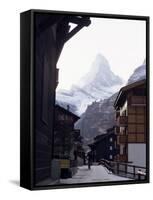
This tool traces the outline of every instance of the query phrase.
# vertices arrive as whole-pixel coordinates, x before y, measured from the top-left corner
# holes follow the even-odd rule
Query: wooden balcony
[[[130,133],[129,131],[128,135],[125,135],[117,134],[117,143],[118,145],[122,144],[131,143],[146,143],[146,137],[145,133]]]
[[[121,127],[122,125],[123,127],[127,125],[128,120],[127,116],[119,116],[117,119],[117,125]]]
[[[115,133],[118,135],[120,132],[120,128],[121,127],[117,126],[115,128]]]
[[[146,143],[146,137],[144,133],[139,133],[133,134],[135,133],[129,133],[128,136],[128,140],[127,138],[128,143]]]
[[[146,104],[146,97],[144,96],[131,96],[130,100],[130,104],[133,106],[145,106]]]
[[[119,143],[122,144],[120,143],[125,144],[127,141],[127,135],[121,135],[117,136],[119,137]]]

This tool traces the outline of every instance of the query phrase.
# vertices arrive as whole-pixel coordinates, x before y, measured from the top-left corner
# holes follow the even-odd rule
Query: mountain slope
[[[127,85],[128,84],[130,84],[137,81],[144,79],[146,79],[146,61],[144,60],[143,64],[135,69],[132,75],[129,77]]]
[[[98,102],[94,102],[90,105],[88,106],[86,111],[77,122],[75,125],[76,128],[80,129],[82,135],[87,143],[92,141],[93,138],[98,135],[106,133],[106,129],[107,129],[114,126],[115,124],[115,110],[113,106],[114,104],[114,102],[117,96],[117,93],[115,93],[115,94],[108,98],[109,99],[102,100]]]
[[[104,100],[102,100],[98,102],[94,102],[90,105],[88,107],[85,113],[84,113],[76,124],[75,127],[81,130],[81,134],[84,138],[86,143],[91,142],[95,136],[106,133],[106,129],[113,127],[115,124],[115,110],[113,106],[114,104],[114,102],[117,96],[117,93],[115,93],[115,94],[108,98]],[[133,73],[129,78],[127,84],[129,84],[146,78],[146,68],[145,61],[143,64],[135,69]]]

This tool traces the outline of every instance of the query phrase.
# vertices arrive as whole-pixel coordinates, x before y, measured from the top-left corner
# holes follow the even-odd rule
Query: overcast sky
[[[132,73],[135,68],[141,65],[146,57],[146,25],[145,21],[135,20],[114,19],[96,18],[91,18],[91,23],[89,27],[85,27],[70,39],[65,45],[57,65],[59,69],[59,83],[58,88],[69,89],[72,84],[76,84],[83,75],[88,72],[97,54],[101,54],[106,57],[110,65],[112,71],[117,75],[118,75],[126,81]]]

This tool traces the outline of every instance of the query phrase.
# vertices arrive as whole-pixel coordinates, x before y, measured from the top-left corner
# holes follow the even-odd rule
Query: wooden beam
[[[76,33],[80,31],[84,26],[82,23],[81,25],[79,25],[72,30],[72,31],[67,34],[65,38],[65,42],[66,42],[73,37]]]
[[[68,19],[68,21],[72,23],[80,25],[79,24],[81,25],[88,26],[89,26],[91,22],[90,18],[88,17],[81,17],[69,16]]]

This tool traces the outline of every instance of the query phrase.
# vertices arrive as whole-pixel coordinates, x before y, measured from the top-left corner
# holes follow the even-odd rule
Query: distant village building
[[[80,118],[68,110],[58,105],[56,105],[55,108],[55,116],[54,135],[54,157],[59,158],[70,158],[70,151],[73,145],[73,137],[76,131],[75,129],[74,131],[74,126],[75,122]],[[79,135],[78,129],[77,132]]]
[[[107,133],[99,135],[94,138],[94,142],[91,144],[89,144],[89,146],[91,149],[92,156],[93,160],[93,162],[98,162],[102,159],[109,160],[109,161],[113,161],[116,154],[116,139],[115,128],[113,127],[114,128],[107,129]]]
[[[73,173],[73,169],[70,169],[77,166],[77,157],[80,156],[81,146],[81,140],[80,131],[79,129],[75,130],[74,127],[75,122],[80,118],[74,114],[69,110],[69,106],[67,107],[68,109],[66,109],[56,104],[55,109],[55,116],[54,135],[53,155],[53,159],[57,159],[60,161],[61,175],[62,178],[66,178],[71,177],[72,173]],[[77,148],[80,147],[79,149]]]
[[[146,82],[145,80],[141,80],[121,88],[119,92],[114,105],[116,112],[116,119],[117,127],[116,125],[117,145],[119,150],[118,154],[115,159],[120,162],[128,162],[134,165],[142,167],[146,167]]]

